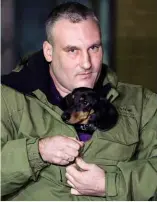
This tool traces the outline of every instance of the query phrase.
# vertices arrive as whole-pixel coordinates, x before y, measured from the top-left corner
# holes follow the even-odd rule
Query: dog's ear
[[[100,109],[96,111],[96,118],[97,116],[96,121],[97,119],[96,124],[96,126],[99,130],[106,131],[110,129],[115,126],[116,122],[117,124],[118,118],[119,116],[117,111],[114,105],[107,101],[104,102],[102,99],[99,104]]]
[[[70,93],[68,95],[63,98],[62,99],[61,103],[62,107],[64,110],[70,107],[73,103],[73,95],[74,94]]]
[[[96,91],[98,95],[101,99],[105,99],[107,96],[107,95],[111,89],[112,87],[110,83],[107,84],[96,90]]]

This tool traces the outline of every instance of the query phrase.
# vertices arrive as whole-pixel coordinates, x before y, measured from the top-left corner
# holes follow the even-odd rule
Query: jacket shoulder
[[[10,115],[16,111],[19,111],[23,109],[24,107],[24,95],[16,90],[5,85],[1,84],[1,106],[2,114],[4,110],[7,109]]]
[[[119,91],[121,99],[121,105],[127,105],[134,106],[138,112],[141,124],[141,127],[144,127],[155,114],[156,114],[157,110],[157,94],[148,89],[143,87],[144,86],[131,84],[126,83],[118,82],[117,90]]]

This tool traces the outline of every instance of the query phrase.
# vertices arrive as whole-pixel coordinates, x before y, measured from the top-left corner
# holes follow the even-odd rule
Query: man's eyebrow
[[[68,51],[66,50],[76,49],[74,50],[79,50],[79,47],[71,45],[68,45],[64,47],[63,50]]]
[[[90,46],[90,47],[97,46],[102,46],[102,42],[101,41],[97,41],[99,42],[96,42],[91,45]]]
[[[67,51],[72,49],[79,50],[80,50],[80,48],[74,45],[68,45],[64,47],[63,50]],[[89,48],[93,47],[94,46],[102,46],[102,42],[100,41],[96,41],[98,42],[95,42],[88,47]]]

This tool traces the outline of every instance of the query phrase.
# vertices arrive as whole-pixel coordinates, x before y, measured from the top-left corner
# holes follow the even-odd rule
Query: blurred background
[[[94,9],[95,13],[99,16],[102,31],[104,51],[103,61],[118,74],[119,80],[124,82],[142,85],[156,92],[157,92],[157,0],[81,0],[75,0],[75,2],[79,2]],[[1,74],[8,74],[14,68],[21,57],[28,53],[36,51],[42,48],[42,44],[45,39],[44,23],[50,11],[57,5],[66,1],[60,0],[29,0],[25,1],[19,0],[2,0],[1,3]]]

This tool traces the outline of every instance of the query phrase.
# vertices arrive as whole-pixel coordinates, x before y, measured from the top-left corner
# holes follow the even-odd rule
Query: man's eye
[[[71,53],[76,53],[78,51],[75,49],[71,49],[67,51]]]
[[[90,49],[95,52],[97,52],[99,50],[99,46],[92,46]]]

